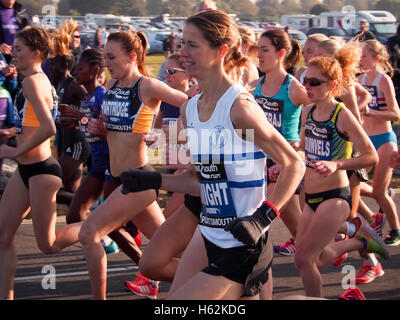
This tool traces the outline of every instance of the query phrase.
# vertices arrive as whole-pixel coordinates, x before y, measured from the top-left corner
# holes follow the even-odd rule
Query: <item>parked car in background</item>
[[[299,30],[304,32],[310,28],[321,26],[319,24],[319,16],[311,14],[292,14],[290,15],[282,15],[281,20],[281,24],[284,26],[291,27],[289,28]]]
[[[148,39],[148,54],[164,53],[163,52],[163,42],[165,38],[171,34],[171,31],[152,31],[146,30],[145,32]]]
[[[344,33],[346,32],[342,30],[344,29],[336,28],[327,28],[318,27],[314,28],[311,28],[307,30],[306,35],[308,36],[315,33],[320,33],[324,34],[329,37],[330,36],[337,36],[342,38],[347,41],[347,40],[351,39],[351,35]]]
[[[369,23],[369,30],[373,33],[379,41],[385,44],[388,38],[396,34],[397,26],[397,21],[395,16],[391,13],[387,11],[358,11],[351,14],[340,11],[334,11],[330,12],[323,12],[320,16],[320,27],[336,28],[344,29],[349,35],[355,35],[360,29],[360,21],[367,20]]]
[[[305,33],[301,31],[294,29],[289,28],[289,30],[288,32],[291,37],[299,41],[302,47],[304,47],[304,45],[307,39],[307,37]]]
[[[93,48],[94,46],[94,42],[96,30],[81,30],[81,47],[84,49],[88,46]]]
[[[116,24],[107,24],[106,26],[111,33],[116,32],[117,32],[120,27],[121,32],[122,31],[129,31],[134,27],[126,23],[118,23]]]

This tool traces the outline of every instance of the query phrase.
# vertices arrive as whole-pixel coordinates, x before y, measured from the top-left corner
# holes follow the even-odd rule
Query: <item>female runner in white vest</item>
[[[289,144],[268,122],[262,110],[251,95],[240,85],[233,83],[229,75],[232,69],[246,62],[240,50],[241,41],[236,24],[224,12],[208,10],[188,18],[184,29],[181,53],[188,75],[197,78],[203,93],[193,98],[181,108],[182,122],[188,130],[188,145],[197,175],[188,172],[168,177],[174,182],[164,184],[165,175],[144,173],[134,169],[121,175],[124,191],[137,191],[161,186],[166,189],[172,185],[178,191],[201,195],[203,208],[200,218],[200,232],[196,232],[191,242],[186,249],[179,263],[168,299],[237,299],[243,296],[256,296],[268,278],[268,272],[272,259],[271,241],[268,237],[268,226],[272,219],[279,214],[277,208],[281,208],[294,192],[304,173],[304,165],[301,159]],[[274,192],[265,199],[265,181],[264,176],[265,160],[264,151],[282,167]]]

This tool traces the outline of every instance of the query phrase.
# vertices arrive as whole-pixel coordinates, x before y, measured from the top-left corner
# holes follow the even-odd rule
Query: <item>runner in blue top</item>
[[[300,138],[300,124],[301,106],[306,105],[310,103],[305,90],[301,83],[293,76],[287,73],[287,69],[297,64],[301,54],[301,47],[297,40],[291,40],[286,32],[279,30],[271,30],[263,33],[258,42],[259,53],[258,54],[260,70],[266,75],[252,84],[253,88],[257,82],[257,84],[254,94],[256,100],[263,110],[268,120],[283,136],[292,146],[296,151]],[[298,221],[301,211],[299,199],[300,186],[288,203],[282,209],[282,219],[292,235],[292,238],[283,245],[274,247],[276,252],[285,255],[293,255],[295,250],[295,240]],[[267,160],[268,176],[268,192],[272,192],[279,174],[279,167],[270,159]]]
[[[87,142],[90,143],[90,150],[92,158],[92,165],[87,177],[82,183],[76,193],[70,206],[67,217],[67,223],[71,223],[84,220],[86,219],[90,207],[99,199],[103,192],[105,197],[116,188],[110,176],[108,144],[105,137],[94,135],[87,131],[87,123],[90,118],[98,118],[101,112],[101,106],[106,89],[98,84],[98,77],[102,72],[104,68],[104,59],[100,51],[90,49],[83,52],[78,63],[76,76],[78,83],[86,88],[87,92],[78,110],[66,106],[64,116],[73,118],[77,123]]]

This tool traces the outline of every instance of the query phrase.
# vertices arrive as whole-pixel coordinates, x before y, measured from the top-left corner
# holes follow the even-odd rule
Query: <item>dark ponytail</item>
[[[265,37],[269,39],[277,51],[283,49],[285,50],[284,65],[286,69],[293,67],[297,64],[300,58],[302,51],[300,43],[296,39],[291,39],[289,35],[285,31],[278,29],[270,30],[263,33],[260,37]]]

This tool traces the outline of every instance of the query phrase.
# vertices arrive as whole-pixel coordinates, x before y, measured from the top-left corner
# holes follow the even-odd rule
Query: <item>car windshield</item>
[[[290,34],[293,38],[302,41],[300,40],[305,40],[308,38],[302,33],[290,33]]]
[[[336,36],[346,36],[346,34],[342,29],[336,28],[334,29],[330,29],[329,34],[329,35]]]
[[[373,27],[374,27],[377,33],[382,34],[396,34],[396,25],[393,23],[373,23]]]

